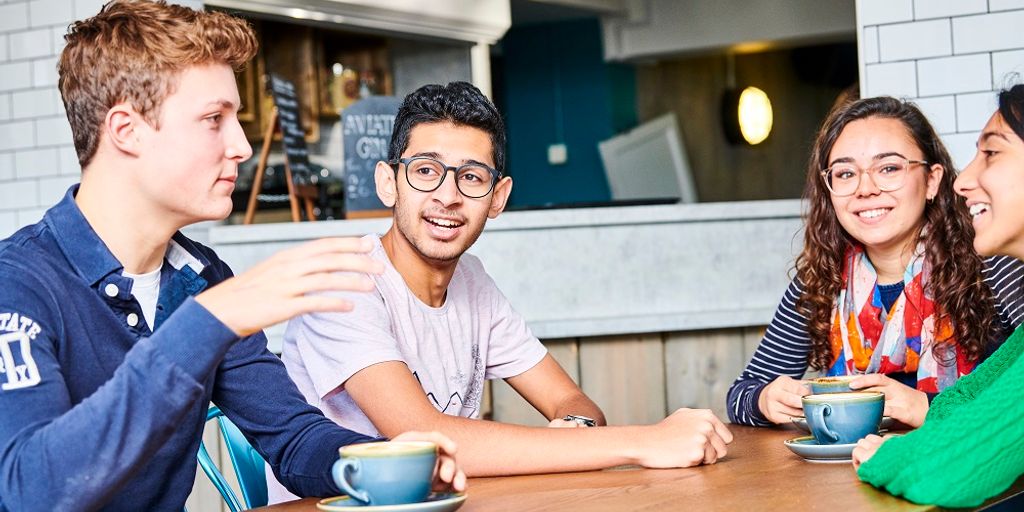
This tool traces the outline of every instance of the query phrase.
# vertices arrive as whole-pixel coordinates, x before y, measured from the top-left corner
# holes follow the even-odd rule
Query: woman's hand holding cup
[[[850,381],[850,388],[860,391],[878,391],[884,393],[885,397],[884,415],[913,428],[919,427],[923,424],[930,405],[925,393],[909,387],[883,374],[867,374]]]
[[[790,423],[792,416],[803,416],[801,397],[810,394],[810,390],[803,381],[797,380],[787,376],[779,376],[763,389],[758,399],[758,406],[762,414],[770,421],[777,424]]]

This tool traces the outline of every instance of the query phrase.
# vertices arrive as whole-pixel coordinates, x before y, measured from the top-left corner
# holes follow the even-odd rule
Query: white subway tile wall
[[[54,50],[54,54],[58,55],[65,46],[65,42],[64,38],[68,27],[61,25],[63,26],[53,27],[50,31],[50,36]]]
[[[957,113],[955,96],[950,95],[925,98],[921,98],[915,101],[920,109],[928,118],[937,132],[940,134],[949,134],[957,132]]]
[[[17,214],[14,212],[6,211],[0,211],[0,233],[13,233],[20,226],[17,222]]]
[[[915,19],[942,18],[971,14],[984,13],[988,13],[988,4],[987,0],[914,0],[914,11]]]
[[[861,58],[867,63],[877,63],[880,59],[879,53],[878,36],[879,38],[878,27],[869,27],[862,31],[863,50]]]
[[[41,149],[37,149],[18,151],[14,153],[15,177],[20,178],[34,178],[59,175],[58,152],[56,148],[45,148]]]
[[[965,132],[943,136],[943,140],[948,150],[956,165],[958,170],[963,168],[972,160],[976,152],[976,144],[980,131],[981,126],[979,126],[979,131]]]
[[[0,123],[0,151],[8,150],[25,149],[35,147],[34,124],[32,121],[19,121],[17,122],[8,122]],[[0,202],[0,209],[4,204]]]
[[[58,94],[55,88],[49,87],[48,88],[36,89],[24,91],[18,91],[10,93],[12,109],[12,118],[16,119],[33,118],[56,115],[59,102],[57,98]]]
[[[952,55],[952,41],[950,35],[950,20],[946,18],[926,21],[885,25],[878,27],[879,40],[878,42],[880,61],[895,61]]]
[[[31,87],[31,64],[26,60],[21,62],[13,62],[0,65],[0,91],[23,90]]]
[[[82,19],[92,16],[98,13],[101,8],[108,0],[74,0],[74,8],[73,17],[75,20]]]
[[[16,1],[0,4],[0,237],[6,237],[20,227],[38,220],[44,211],[61,197],[67,187],[78,181],[80,172],[73,150],[70,127],[65,116],[57,87],[56,63],[68,24],[80,17],[75,14],[80,11],[85,16],[97,13],[103,2],[82,0],[44,0]]]
[[[5,121],[11,119],[11,93],[0,93],[0,121]]]
[[[52,146],[69,145],[73,144],[73,138],[70,126],[65,116],[61,115],[56,117],[44,118],[40,118],[35,121],[37,143],[42,146]]]
[[[991,90],[991,60],[989,54],[974,54],[970,55],[918,60],[917,65],[918,91],[920,96],[924,97],[947,94],[987,91]]]
[[[39,57],[50,57],[53,53],[53,48],[51,35],[52,31],[48,28],[13,33],[9,34],[9,58],[14,61]]]
[[[17,30],[24,30],[29,28],[28,11],[28,6],[29,2],[15,2],[0,6],[0,31],[5,33]]]
[[[58,150],[59,167],[61,175],[72,176],[76,176],[80,175],[81,169],[78,160],[78,156],[73,146],[61,146]]]
[[[36,0],[29,3],[29,14],[30,26],[35,27],[46,27],[56,25],[66,25],[75,19],[73,6],[74,2],[71,0]]]
[[[1017,9],[1024,9],[1024,0],[989,0],[989,10],[992,12]]]
[[[862,88],[867,87],[865,96],[876,96],[884,94],[896,96],[916,97],[918,88],[915,61],[904,61],[902,62],[873,64],[866,67],[866,78]]]
[[[1024,83],[1024,50],[1015,50],[1013,51],[994,52],[992,55],[993,79],[994,89],[999,89],[1017,83]]]
[[[38,207],[38,180],[14,180],[3,185],[0,189],[0,204],[4,205],[4,210],[18,210]]]
[[[990,91],[982,93],[966,94],[961,94],[956,96],[957,115],[957,127],[959,132],[968,132],[977,131],[986,124],[991,115],[997,109],[997,103],[996,96]]]
[[[15,173],[14,154],[12,153],[0,153],[0,181],[7,181],[13,178]]]
[[[857,7],[861,77],[861,92],[863,96],[891,95],[913,101],[918,104],[943,138],[957,166],[962,168],[974,157],[977,134],[995,108],[995,92],[1003,88],[1024,81],[1024,18],[1024,0],[857,0]]]
[[[858,24],[861,26],[876,25],[888,23],[911,21],[914,19],[913,1],[909,0],[857,0],[857,8]]]
[[[70,186],[78,182],[78,176],[62,176],[58,177],[44,178],[39,180],[38,191],[39,197],[38,204],[42,205],[44,210],[48,207],[58,202],[64,195]],[[39,219],[37,216],[32,222]]]
[[[37,222],[41,219],[47,208],[30,208],[17,211],[16,219],[19,227]]]
[[[1020,10],[1008,11],[983,15],[959,17],[952,20],[954,47],[955,53],[960,54],[1024,48],[1024,31],[1019,30],[1024,22],[1024,9]]]

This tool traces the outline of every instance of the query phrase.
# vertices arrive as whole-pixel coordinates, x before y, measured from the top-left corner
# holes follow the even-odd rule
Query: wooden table
[[[653,470],[632,467],[590,472],[470,479],[467,501],[459,512],[527,511],[588,512],[602,511],[723,510],[746,512],[776,510],[790,512],[809,510],[835,511],[882,510],[907,511],[936,510],[932,507],[917,505],[880,491],[858,480],[850,464],[809,463],[789,451],[783,444],[784,440],[804,434],[792,429],[768,429],[730,426],[735,438],[725,459],[713,465],[687,469]],[[317,499],[308,498],[261,509],[265,512],[314,512]],[[1003,495],[987,502],[986,506],[1002,503],[1012,498],[1024,500],[1024,479],[1020,479]],[[1023,502],[1007,509],[1024,508]]]

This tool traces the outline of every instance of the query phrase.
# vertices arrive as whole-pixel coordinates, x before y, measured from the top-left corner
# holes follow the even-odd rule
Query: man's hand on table
[[[459,469],[455,457],[457,447],[455,442],[439,432],[423,432],[411,431],[400,434],[391,441],[426,441],[435,443],[438,447],[438,460],[434,476],[434,491],[441,491],[453,490],[457,492],[465,491],[467,483],[466,476],[463,471]]]
[[[727,454],[726,445],[732,442],[733,436],[724,423],[709,410],[701,409],[679,409],[659,423],[645,427],[650,430],[641,442],[637,463],[648,468],[665,468],[688,467],[716,462]]]

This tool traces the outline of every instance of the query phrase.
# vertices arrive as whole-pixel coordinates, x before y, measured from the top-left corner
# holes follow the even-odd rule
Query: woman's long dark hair
[[[968,210],[963,200],[954,193],[955,167],[946,149],[930,124],[915,105],[889,97],[863,99],[840,105],[829,114],[817,136],[809,161],[804,198],[808,207],[803,250],[796,260],[796,272],[804,290],[796,306],[808,319],[808,328],[812,344],[809,359],[810,367],[823,371],[832,364],[833,358],[830,336],[833,306],[844,284],[842,279],[843,257],[850,245],[857,242],[840,225],[820,171],[828,167],[828,158],[836,141],[846,126],[853,121],[870,118],[894,119],[902,123],[928,163],[941,165],[944,169],[937,194],[925,207],[921,233],[931,274],[924,288],[936,304],[936,342],[932,349],[952,341],[950,337],[940,338],[939,320],[944,317],[952,322],[954,339],[971,361],[977,361],[985,349],[993,330],[994,304],[992,293],[982,278],[983,260],[973,250],[973,230]],[[949,357],[935,357],[942,364],[953,364]]]
[[[999,112],[1001,116],[1020,138],[1024,141],[1024,84],[1018,84],[1010,88],[1002,91],[998,95]]]

